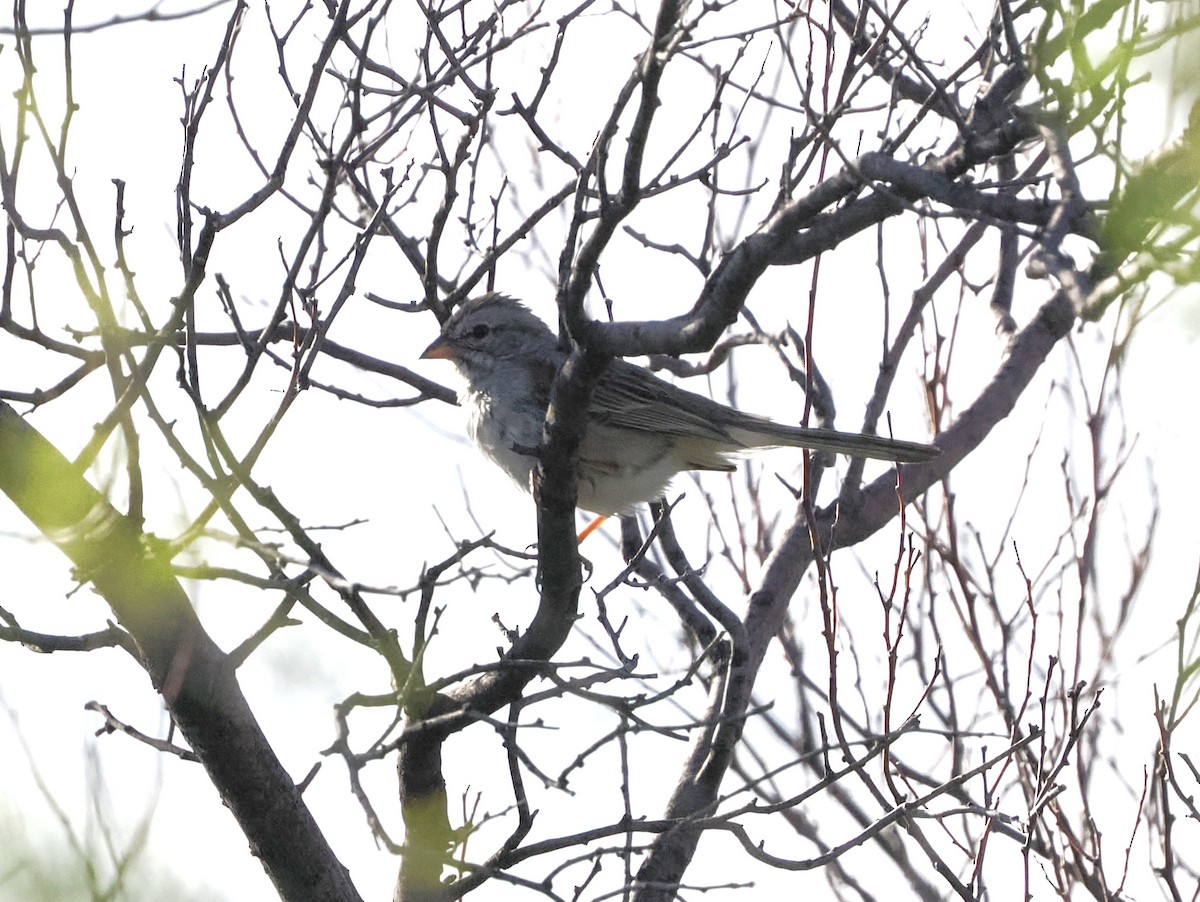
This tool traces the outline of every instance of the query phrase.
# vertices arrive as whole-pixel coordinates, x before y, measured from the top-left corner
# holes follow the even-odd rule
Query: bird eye
[[[481,323],[474,326],[470,333],[470,337],[476,340],[481,340],[486,338],[490,331],[490,329],[488,325]]]

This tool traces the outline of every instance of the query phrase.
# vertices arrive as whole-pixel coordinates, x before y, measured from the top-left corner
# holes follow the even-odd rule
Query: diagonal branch
[[[121,626],[132,636],[143,664],[177,724],[260,859],[281,897],[286,900],[358,900],[347,872],[325,840],[296,786],[273,752],[240,689],[232,663],[205,632],[157,539],[140,531],[79,474],[68,460],[8,405],[0,402],[0,490],[61,550],[112,609]]]
[[[751,692],[770,642],[782,628],[790,601],[814,559],[813,538],[824,553],[858,544],[897,517],[897,488],[905,504],[929,490],[981,443],[995,425],[1007,417],[1047,356],[1073,325],[1075,318],[1065,294],[1055,293],[1030,324],[1015,337],[1011,351],[987,387],[938,440],[942,455],[929,463],[903,467],[898,485],[894,470],[865,487],[853,505],[820,512],[811,527],[800,515],[786,532],[767,565],[759,588],[749,596],[745,619],[749,650],[745,658],[731,669],[727,686],[722,680],[713,691],[704,720],[719,720],[732,726],[727,743],[695,742],[664,816],[681,822],[714,808],[723,778],[731,763],[733,750],[751,700]],[[669,902],[693,857],[701,831],[682,827],[657,837],[638,874],[638,902]]]

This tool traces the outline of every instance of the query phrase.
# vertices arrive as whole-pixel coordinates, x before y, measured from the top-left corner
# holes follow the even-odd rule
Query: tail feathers
[[[733,428],[729,430],[731,436],[745,447],[782,446],[797,446],[819,451],[838,453],[853,457],[876,459],[904,463],[918,463],[931,460],[939,454],[939,449],[931,445],[892,439],[874,435],[847,433],[831,430],[790,426],[768,421],[751,428]]]

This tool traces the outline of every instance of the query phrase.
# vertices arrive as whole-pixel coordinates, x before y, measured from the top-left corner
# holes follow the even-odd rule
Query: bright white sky
[[[103,848],[89,787],[101,786],[99,807],[123,844],[137,822],[153,813],[145,873],[161,875],[164,886],[139,885],[143,898],[258,899],[272,896],[265,876],[199,767],[161,756],[121,736],[93,738],[100,721],[82,705],[98,699],[125,721],[161,736],[166,720],[144,674],[118,651],[43,656],[0,643],[0,760],[8,777],[0,791],[0,901],[15,899],[4,879],[18,854],[42,849],[53,869],[70,872],[79,860],[66,852],[63,820],[94,849]],[[406,586],[415,583],[421,561],[445,558],[453,547],[438,521],[443,517],[456,540],[476,532],[461,500],[466,491],[479,524],[498,524],[498,541],[520,549],[534,540],[532,506],[465,442],[459,411],[434,403],[410,410],[374,411],[309,392],[259,467],[284,500],[331,525],[369,516],[367,526],[328,535],[332,558],[352,577],[365,583]],[[97,235],[111,232],[112,178],[124,178],[138,287],[149,304],[162,305],[178,288],[172,205],[178,162],[179,72],[191,80],[211,58],[224,29],[223,14],[177,23],[131,26],[76,38],[75,183]],[[1169,642],[1196,568],[1194,453],[1200,434],[1178,388],[1200,384],[1195,305],[1172,304],[1145,325],[1126,366],[1123,396],[1130,431],[1139,437],[1124,488],[1108,503],[1128,507],[1132,545],[1144,520],[1146,485],[1157,482],[1162,510],[1159,548],[1146,586],[1143,616],[1123,640],[1129,667],[1105,694],[1104,711],[1128,719],[1129,741],[1152,744],[1149,693],[1170,690],[1173,650],[1150,654]],[[317,630],[295,629],[271,641],[241,670],[243,688],[287,767],[301,778],[333,738],[332,705],[354,691],[386,692],[388,676],[374,658]],[[9,576],[0,603],[32,630],[74,632],[101,627],[109,613],[90,592],[73,593],[68,567],[58,552],[37,541],[8,503],[0,500],[0,552]],[[1069,404],[1049,384],[1062,375],[1065,354],[1059,353],[1017,412],[955,476],[967,516],[986,530],[996,509],[1007,512],[1030,436],[1043,419],[1049,448],[1061,448]],[[307,796],[365,899],[389,898],[397,863],[374,847],[337,761],[328,760]],[[452,662],[489,658],[501,638],[487,623],[496,608],[509,627],[529,622],[528,591],[507,601],[449,593],[442,631],[454,641],[432,646],[428,672],[453,669]],[[276,245],[294,226],[282,205],[222,249],[216,268],[234,272],[247,319],[276,296],[281,276]],[[352,321],[357,332],[336,335],[449,383],[448,366],[414,359],[435,332],[432,320],[397,322],[371,311]],[[823,309],[826,348],[857,334],[864,298],[877,291],[873,247],[865,247],[871,266],[842,266],[823,286],[842,302]],[[214,638],[227,649],[260,623],[266,611],[256,596],[206,584],[195,588],[195,602]],[[451,793],[475,792],[503,779],[496,737],[481,728],[447,745]],[[98,379],[71,403],[50,405],[31,420],[70,454],[107,407]],[[244,160],[223,160],[219,140],[202,146],[196,199],[220,209],[250,185]],[[610,295],[628,295],[630,283],[676,310],[690,303],[693,276],[610,266],[604,273]],[[172,462],[163,462],[152,504],[156,531],[167,535],[183,525],[196,495]],[[984,311],[960,327],[961,356],[979,361],[978,371],[958,370],[965,399],[971,379],[986,380],[1003,350]],[[542,315],[548,314],[546,278],[535,268],[506,272],[506,290],[527,296]],[[668,759],[662,772],[646,767],[634,774],[650,816],[674,780]],[[402,301],[413,298],[412,283],[390,284],[384,253],[358,286]],[[771,377],[747,363],[741,401],[749,408],[778,415],[777,398],[753,387]],[[39,39],[47,116],[56,123],[57,43]],[[283,374],[259,382],[244,417],[250,430],[277,401]],[[1146,122],[1129,129],[1152,147],[1167,134],[1154,86],[1146,89]],[[849,356],[827,363],[849,400],[863,397],[872,373],[855,372]],[[742,878],[788,890],[824,885],[821,876],[777,875],[747,864]],[[282,98],[264,95],[249,124],[270,148]],[[624,71],[628,53],[582,87],[601,108]],[[1062,513],[1056,450],[1041,461],[1045,510]],[[900,396],[893,412],[901,436],[922,428],[920,398]],[[0,385],[24,384],[41,357],[0,358]],[[1016,537],[1025,558],[1058,527],[1027,517]],[[243,53],[235,70],[243,86],[270,75],[275,62]],[[592,103],[563,104],[560,114],[581,136],[594,131]],[[583,773],[572,787],[599,806],[614,805],[612,790]],[[1093,363],[1106,353],[1094,326],[1076,336],[1081,356]],[[9,97],[16,83],[15,56],[7,45],[0,54],[0,92]],[[390,763],[371,773],[377,805],[395,797]],[[722,879],[723,854],[701,856],[693,882]],[[605,583],[618,560],[602,538],[589,550]],[[913,289],[921,274],[900,267],[888,277],[895,297]],[[869,594],[869,584],[847,560],[841,570],[844,591]],[[794,464],[783,452],[765,460],[767,486]],[[78,12],[82,22],[140,6],[111,3]],[[595,653],[581,636],[563,651],[563,659]],[[571,723],[573,735],[610,729],[598,714],[594,723]],[[63,310],[77,304],[68,272],[61,286]],[[664,671],[681,663],[670,647],[652,666]],[[655,623],[653,600],[635,597],[627,603],[652,610],[639,626]],[[850,429],[859,410],[847,399],[841,426]],[[97,469],[96,480],[119,470],[110,454]],[[382,382],[359,380],[381,396],[396,389]],[[1130,799],[1117,793],[1113,801],[1133,821]],[[385,806],[383,815],[399,839],[399,817]],[[1022,323],[1037,299],[1026,298],[1016,313]],[[679,481],[695,505],[699,499],[690,479]],[[769,695],[773,666],[764,672],[761,694]],[[710,477],[708,491],[725,491],[719,477]],[[1141,773],[1127,773],[1128,783],[1140,787]],[[487,838],[468,851],[482,857]],[[0,124],[11,143],[9,114]],[[788,855],[783,839],[769,850]],[[24,184],[37,181],[31,165]]]

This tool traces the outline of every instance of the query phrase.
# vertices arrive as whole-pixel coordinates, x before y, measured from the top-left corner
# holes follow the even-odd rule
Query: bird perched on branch
[[[661,380],[642,367],[619,359],[611,361],[593,393],[579,455],[577,507],[604,516],[628,512],[640,503],[658,500],[673,477],[685,470],[733,471],[737,453],[770,446],[793,446],[897,462],[923,462],[938,455],[936,447],[868,435],[786,425],[737,410]],[[457,309],[421,357],[451,360],[468,383],[462,400],[469,411],[469,432],[482,451],[524,488],[530,489],[553,379],[566,356],[553,332],[521,302],[496,292],[470,299]]]

